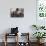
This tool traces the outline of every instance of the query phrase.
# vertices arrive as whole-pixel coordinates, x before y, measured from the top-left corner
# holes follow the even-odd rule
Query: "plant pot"
[[[40,39],[37,39],[37,43],[40,43]]]
[[[37,46],[40,46],[40,39],[37,39]]]
[[[40,43],[44,43],[44,40],[46,39],[40,39]]]
[[[40,44],[43,43],[45,39],[39,39],[36,41]]]

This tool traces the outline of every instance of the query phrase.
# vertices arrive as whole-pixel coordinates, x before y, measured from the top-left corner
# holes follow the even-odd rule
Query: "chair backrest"
[[[11,34],[19,33],[18,32],[18,27],[14,28],[11,28]]]

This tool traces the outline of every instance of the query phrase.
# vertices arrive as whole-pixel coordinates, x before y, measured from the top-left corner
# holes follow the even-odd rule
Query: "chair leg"
[[[7,46],[7,42],[5,42],[5,46]]]
[[[17,46],[18,46],[18,33],[17,35]]]
[[[7,46],[7,34],[5,34],[5,40],[4,43],[5,41],[5,46]]]

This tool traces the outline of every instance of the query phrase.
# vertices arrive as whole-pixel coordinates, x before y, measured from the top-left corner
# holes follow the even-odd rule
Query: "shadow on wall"
[[[4,34],[7,32],[8,33],[12,32],[10,30],[12,29],[10,28],[2,30],[5,31],[1,33],[0,36],[0,42],[4,41]]]
[[[9,29],[5,29],[3,33],[3,34],[6,33],[10,33],[11,32],[11,28],[7,28]]]

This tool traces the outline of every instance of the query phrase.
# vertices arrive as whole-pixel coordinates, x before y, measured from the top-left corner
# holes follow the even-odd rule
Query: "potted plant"
[[[36,32],[33,34],[37,39],[38,43],[42,43],[39,41],[43,38],[46,38],[43,36],[46,36],[45,34],[46,34],[45,32]]]
[[[37,25],[33,25],[31,26],[37,30],[39,30],[39,29]]]
[[[45,26],[41,26],[33,25],[31,26],[37,30],[41,29],[45,29]]]
[[[41,26],[40,29],[45,29],[45,26]]]

